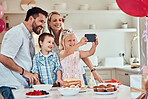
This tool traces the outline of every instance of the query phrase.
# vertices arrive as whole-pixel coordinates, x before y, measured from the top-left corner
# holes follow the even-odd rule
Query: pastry
[[[74,87],[75,85],[78,89],[78,86],[80,89],[81,85],[81,80],[80,79],[72,78],[70,79],[64,79],[64,83],[63,87],[71,87],[69,86]],[[71,86],[72,85],[74,86]]]

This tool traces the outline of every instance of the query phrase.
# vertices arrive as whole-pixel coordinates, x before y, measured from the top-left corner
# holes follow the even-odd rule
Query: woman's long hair
[[[61,16],[60,13],[59,13],[55,11],[53,12],[51,12],[48,16],[47,22],[48,26],[48,29],[51,34],[53,31],[50,25],[49,26],[49,22],[51,22],[51,19],[52,15],[56,14],[57,15]],[[63,28],[63,26],[60,31],[60,34],[62,32]]]

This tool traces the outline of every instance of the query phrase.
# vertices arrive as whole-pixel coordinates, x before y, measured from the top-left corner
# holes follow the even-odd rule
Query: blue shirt
[[[42,83],[47,84],[52,84],[56,83],[57,78],[57,74],[55,73],[59,70],[63,71],[62,70],[57,54],[54,52],[50,51],[48,55],[46,56],[44,56],[41,52],[41,50],[39,53],[34,56],[33,61],[33,66],[31,70],[32,73],[37,73],[39,77],[39,81]]]
[[[18,65],[28,71],[30,71],[32,66],[32,60],[30,55],[30,51],[31,51],[29,47],[30,38],[32,38],[32,43],[34,44],[34,39],[32,37],[32,34],[31,34],[23,23],[20,24],[12,28],[8,31],[5,34],[2,43],[1,50],[1,54],[2,54],[10,58]],[[28,87],[28,84],[25,78],[21,75],[20,74],[10,70],[11,69],[6,68],[3,64],[0,63],[0,86],[6,86],[10,87],[19,88]]]

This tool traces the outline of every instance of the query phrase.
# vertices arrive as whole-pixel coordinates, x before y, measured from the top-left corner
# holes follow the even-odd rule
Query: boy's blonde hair
[[[64,42],[66,37],[69,35],[74,35],[75,37],[75,41],[77,44],[77,40],[75,34],[71,31],[67,29],[64,29],[62,35],[60,42],[59,47],[60,50],[64,50],[65,48]]]

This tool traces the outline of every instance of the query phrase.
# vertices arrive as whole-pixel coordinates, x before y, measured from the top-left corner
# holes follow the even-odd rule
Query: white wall
[[[124,22],[128,22],[129,27],[132,28],[137,26],[136,23],[136,18],[134,18],[123,13],[99,13],[86,13],[81,14],[71,13],[72,14],[68,14],[68,15],[65,22],[65,26],[66,28],[71,26],[74,29],[72,30],[81,29],[88,29],[89,24],[95,24],[97,29],[111,29],[120,28],[122,23]],[[108,32],[102,31],[104,32],[94,32],[98,35],[99,43],[97,50],[95,54],[95,55],[99,57],[99,60],[101,60],[109,56],[114,57],[119,56],[119,52],[124,51],[125,51],[126,59],[129,60],[130,56],[130,42],[134,33],[114,32]],[[114,0],[34,0],[36,1],[36,5],[48,11],[52,9],[54,4],[59,2],[63,2],[67,3],[67,9],[72,9],[70,10],[78,9],[80,4],[84,4],[85,3],[89,4],[89,9],[92,10],[106,10],[108,9],[108,5],[116,1]],[[22,0],[6,0],[7,2],[8,7],[8,11],[22,11],[22,9],[20,7],[20,1]],[[13,15],[9,14],[10,27],[11,27],[18,24],[24,20],[25,16],[24,14],[17,15]],[[138,53],[137,42],[136,40],[134,43],[134,56],[137,57],[138,57]],[[76,34],[81,35],[81,36],[78,37],[84,36],[79,33],[82,33],[80,32],[76,32]],[[6,15],[2,18],[4,19],[4,18]],[[61,14],[64,15],[66,14]]]

